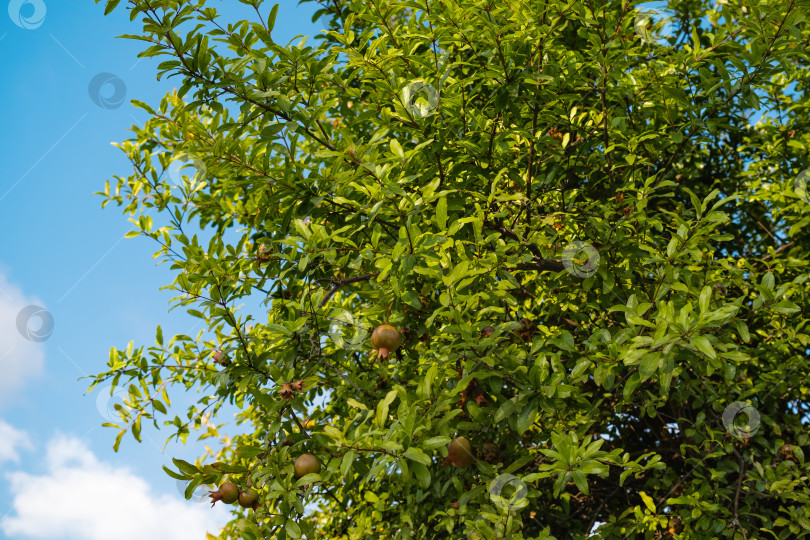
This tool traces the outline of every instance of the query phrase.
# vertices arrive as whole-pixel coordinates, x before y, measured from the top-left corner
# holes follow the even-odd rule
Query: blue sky
[[[81,376],[104,371],[111,346],[152,344],[157,323],[167,335],[191,332],[194,323],[181,311],[168,312],[171,293],[158,290],[173,279],[167,266],[157,266],[151,256],[157,247],[145,238],[122,239],[132,227],[116,206],[101,210],[102,197],[92,195],[114,174],[125,176],[131,172],[127,158],[109,143],[127,138],[129,125],[146,121],[146,113],[129,105],[130,98],[154,105],[180,81],[176,78],[156,81],[156,60],[137,59],[142,43],[115,37],[140,32],[140,23],[131,21],[123,7],[105,18],[102,4],[87,0],[0,0],[0,118],[3,128],[0,139],[0,323],[0,539],[59,539],[200,538],[229,519],[225,509],[182,500],[175,482],[160,470],[173,456],[193,461],[204,449],[199,445],[170,445],[162,452],[167,432],[146,431],[142,445],[127,435],[118,453],[111,451],[116,430],[101,427],[111,403],[97,391],[86,395],[87,382]],[[310,22],[316,3],[299,6],[290,0],[281,4],[273,37],[284,44],[298,34],[316,35],[322,25]],[[209,2],[231,21],[250,16],[250,9],[232,0]],[[29,317],[20,332],[17,316],[29,306],[41,306],[53,320],[52,330],[39,327],[43,318]],[[103,99],[91,99],[91,83],[95,78]],[[170,517],[174,528],[160,523]]]

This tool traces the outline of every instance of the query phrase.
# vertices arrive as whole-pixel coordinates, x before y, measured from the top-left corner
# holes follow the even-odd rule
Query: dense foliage
[[[808,446],[808,262],[810,235],[807,4],[796,0],[672,0],[656,15],[627,0],[333,0],[320,6],[321,35],[283,45],[272,38],[278,6],[239,0],[254,9],[250,20],[226,21],[204,0],[107,0],[107,11],[126,8],[142,24],[143,56],[163,58],[158,76],[176,76],[179,88],[156,105],[134,102],[152,117],[121,145],[135,170],[105,186],[105,202],[123,205],[140,235],[152,237],[175,273],[176,302],[205,325],[199,336],[157,336],[155,345],[112,350],[108,371],[95,377],[129,389],[116,446],[127,431],[139,439],[142,420],[151,420],[182,440],[196,430],[217,443],[215,458],[193,464],[177,460],[171,476],[189,481],[187,493],[228,480],[259,492],[256,508],[238,508],[221,538],[585,538],[590,532],[603,538],[796,538],[810,531],[809,467],[801,450]],[[372,347],[371,331],[384,323],[399,330],[403,342],[386,358]],[[203,392],[189,411],[170,411],[169,396],[192,389]],[[475,460],[448,455],[448,442],[463,435],[471,444]],[[227,402],[241,409],[235,421],[217,416]],[[263,300],[260,318],[240,305]],[[218,419],[239,435],[223,437]]]

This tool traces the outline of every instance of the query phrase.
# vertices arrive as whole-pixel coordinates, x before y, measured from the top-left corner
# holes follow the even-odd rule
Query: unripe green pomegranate
[[[294,461],[294,473],[296,478],[300,478],[311,473],[319,473],[321,469],[321,466],[317,458],[311,454],[302,454]]]
[[[401,345],[401,337],[398,331],[392,326],[386,324],[376,327],[372,334],[372,343],[374,348],[378,350],[379,358],[384,361],[389,357],[390,353],[395,351]]]
[[[210,492],[210,497],[212,501],[212,508],[217,501],[222,501],[227,504],[231,504],[237,501],[239,497],[239,490],[237,486],[234,482],[228,481],[219,486],[218,490],[214,492]]]
[[[448,445],[448,459],[455,467],[460,468],[466,467],[472,464],[475,460],[470,442],[467,438],[461,436],[452,440]]]
[[[258,498],[258,493],[254,489],[250,488],[246,490],[241,492],[238,497],[238,504],[244,508],[253,508]]]

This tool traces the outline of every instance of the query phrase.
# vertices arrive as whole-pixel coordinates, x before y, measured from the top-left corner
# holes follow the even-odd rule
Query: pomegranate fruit
[[[458,468],[466,467],[472,464],[475,460],[470,442],[467,438],[461,436],[452,440],[448,445],[448,459],[451,464]]]
[[[214,362],[218,364],[223,366],[227,366],[230,364],[230,360],[220,350],[216,350],[213,355]]]
[[[228,481],[219,486],[218,490],[210,493],[210,497],[212,501],[212,507],[220,500],[227,504],[231,504],[237,501],[239,494],[239,490],[237,486],[234,482]]]
[[[491,442],[485,442],[481,450],[481,458],[487,462],[493,464],[494,464],[500,461],[499,449],[497,445]]]
[[[378,350],[379,358],[383,360],[387,359],[392,351],[393,353],[400,345],[401,337],[398,331],[392,326],[385,324],[376,327],[372,334],[372,343],[374,348]]]
[[[244,508],[253,508],[258,498],[258,493],[254,489],[250,488],[246,490],[241,492],[238,497],[238,504]]]
[[[784,444],[778,449],[777,453],[778,457],[783,460],[791,460],[795,461],[795,456],[792,444]]]
[[[257,251],[257,260],[261,262],[267,261],[270,257],[272,250],[268,245],[264,244],[260,244]]]
[[[313,454],[302,454],[294,461],[294,473],[296,478],[300,478],[311,473],[319,473],[321,468],[319,461]]]

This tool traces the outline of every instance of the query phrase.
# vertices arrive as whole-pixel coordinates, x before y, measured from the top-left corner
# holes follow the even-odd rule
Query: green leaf
[[[741,339],[746,343],[749,343],[751,339],[747,325],[743,321],[739,320],[736,323],[736,327]]]
[[[432,465],[432,460],[418,448],[414,447],[410,447],[404,452],[403,456],[409,459],[423,464],[427,466]]]
[[[279,4],[275,4],[271,9],[269,15],[268,14],[267,28],[269,32],[272,32],[274,28],[275,22],[279,8]]]
[[[447,214],[447,201],[446,197],[440,197],[437,204],[436,209],[436,221],[439,232],[446,230]]]
[[[391,150],[393,154],[394,154],[400,158],[404,158],[404,152],[399,142],[395,139],[390,139],[389,144]]]
[[[694,192],[690,189],[686,187],[681,188],[688,194],[695,209],[696,217],[700,217],[704,211],[704,207],[700,200]]]
[[[642,379],[646,379],[654,375],[658,369],[660,361],[660,353],[652,352],[646,352],[643,356],[639,366],[639,372]]]
[[[623,399],[628,400],[640,382],[640,377],[638,373],[634,373],[627,380],[623,389]]]
[[[463,260],[453,268],[451,272],[447,278],[445,282],[449,285],[456,282],[460,280],[467,275],[469,267],[469,263],[467,260]]]
[[[388,418],[389,408],[390,404],[397,398],[397,390],[391,390],[386,396],[378,405],[376,411],[376,416],[375,420],[378,427],[382,428],[385,424]]]
[[[701,313],[707,313],[709,310],[709,306],[711,299],[712,291],[712,287],[708,286],[704,286],[700,294],[699,301],[699,308]]]
[[[122,0],[107,0],[107,3],[105,7],[104,14],[105,16],[111,13],[117,6],[120,2]]]
[[[420,296],[417,292],[413,291],[406,291],[402,296],[403,302],[417,310],[423,308],[420,300]]]
[[[309,473],[298,479],[297,480],[294,486],[296,488],[307,485],[318,483],[322,481],[322,477],[317,473]]]
[[[773,311],[784,314],[791,314],[800,311],[800,308],[795,304],[786,300],[783,300],[770,306]]]
[[[516,421],[516,426],[518,435],[523,435],[531,425],[532,425],[537,414],[538,404],[538,400],[534,397],[522,410]]]
[[[141,430],[141,418],[143,417],[139,414],[135,419],[131,426],[133,437],[139,442],[141,442],[141,436],[140,438]]]
[[[644,503],[648,510],[652,513],[656,513],[656,508],[653,499],[643,491],[640,491],[639,493]]]
[[[114,451],[117,452],[124,434],[128,431],[124,430],[121,430],[116,436],[113,447]]]
[[[243,458],[252,458],[261,454],[264,450],[260,447],[252,445],[242,445],[237,447],[236,452],[236,456]]]
[[[709,340],[704,336],[694,336],[689,339],[690,343],[707,356],[711,359],[716,358],[716,353],[713,348]]]
[[[136,107],[142,109],[150,114],[155,115],[157,114],[152,107],[147,104],[143,102],[138,100],[132,99],[131,104]],[[121,0],[110,0],[111,2],[115,2],[116,6]],[[108,6],[109,9],[109,3]]]
[[[347,405],[356,408],[363,410],[368,410],[368,409],[365,404],[359,402],[353,398],[349,397],[347,400]]]
[[[160,400],[154,399],[151,403],[155,410],[156,410],[164,414],[168,413],[164,405]]]
[[[423,464],[419,462],[415,462],[411,464],[411,468],[419,483],[419,486],[423,489],[428,489],[431,484],[431,477],[429,469]]]
[[[179,480],[188,480],[188,477],[177,473],[169,469],[164,465],[162,467],[166,474],[172,478]]]
[[[504,401],[496,412],[494,417],[494,421],[496,424],[499,423],[509,416],[513,415],[516,409],[516,404],[514,398],[509,400]]]
[[[419,445],[426,450],[433,450],[433,449],[445,446],[451,442],[451,438],[447,436],[436,436],[428,439],[423,442]]]
[[[572,473],[572,477],[576,486],[583,494],[588,495],[589,491],[587,479],[587,475],[581,470],[573,470]]]
[[[203,476],[197,476],[192,479],[186,487],[184,491],[184,497],[186,500],[190,500],[192,496],[195,489],[202,484],[203,480]]]
[[[357,455],[355,451],[349,449],[343,457],[340,468],[340,474],[345,477],[349,472],[354,464],[354,461]]]
[[[566,467],[572,463],[573,459],[573,448],[572,443],[568,435],[552,432],[550,436],[551,436],[552,443],[562,459],[563,463]]]
[[[176,458],[172,458],[172,462],[177,466],[179,470],[185,473],[190,476],[195,475],[200,473],[199,469],[194,465],[186,461]]]
[[[572,352],[576,352],[576,346],[572,334],[566,330],[562,330],[559,337],[548,341],[561,349],[567,351]]]
[[[772,291],[773,291],[775,284],[775,280],[774,276],[772,272],[768,272],[762,277],[761,285]]]
[[[285,523],[285,530],[288,535],[293,539],[297,539],[301,538],[301,530],[299,526],[296,522],[289,518]]]
[[[680,241],[677,236],[673,236],[669,242],[667,246],[666,252],[668,258],[672,258],[675,253]]]
[[[431,387],[436,377],[437,370],[438,370],[437,366],[432,365],[428,370],[424,379],[420,383],[416,393],[419,399],[427,399],[431,394]]]

